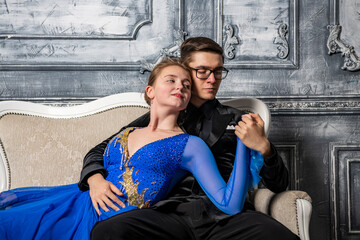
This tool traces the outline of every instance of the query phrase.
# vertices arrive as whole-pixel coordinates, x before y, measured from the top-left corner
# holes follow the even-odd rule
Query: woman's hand
[[[96,212],[100,215],[99,205],[105,212],[111,211],[108,209],[111,208],[116,211],[120,210],[113,202],[117,203],[120,207],[124,208],[125,204],[115,195],[123,196],[123,193],[112,183],[104,179],[104,177],[99,173],[97,173],[88,178],[88,181],[91,200]]]

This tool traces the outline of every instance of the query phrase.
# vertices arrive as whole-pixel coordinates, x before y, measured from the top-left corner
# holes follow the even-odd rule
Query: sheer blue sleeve
[[[233,170],[228,182],[227,184],[223,179],[217,167],[216,162],[209,148],[203,140],[194,136],[190,136],[187,144],[184,150],[181,166],[192,173],[204,191],[212,202],[222,211],[227,214],[235,214],[241,212],[244,204],[248,188],[257,184],[260,179],[258,175],[258,172],[253,174],[249,172],[251,167],[260,171],[262,164],[251,164],[249,159],[256,160],[261,163],[263,159],[261,154],[256,154],[256,152],[246,147],[238,138],[236,154]]]
[[[261,179],[262,179],[260,175],[259,174],[262,167],[264,163],[264,159],[260,152],[256,151],[257,150],[250,149],[250,178],[249,189],[251,189],[256,188]],[[238,139],[238,141],[242,141],[240,140]]]

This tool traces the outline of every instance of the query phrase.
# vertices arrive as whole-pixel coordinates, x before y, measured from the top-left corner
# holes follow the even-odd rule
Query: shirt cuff
[[[267,157],[264,157],[264,165],[267,167],[271,167],[275,166],[277,161],[276,162],[277,156],[278,154],[276,149],[274,145],[271,143],[270,142],[271,152],[272,150],[272,155]]]

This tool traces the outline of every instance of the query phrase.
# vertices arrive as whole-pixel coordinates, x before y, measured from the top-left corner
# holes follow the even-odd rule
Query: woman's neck
[[[151,109],[150,114],[150,121],[148,125],[148,126],[152,131],[173,132],[177,132],[182,131],[180,127],[178,126],[177,121],[179,113],[180,112],[164,112],[156,111],[156,109]]]

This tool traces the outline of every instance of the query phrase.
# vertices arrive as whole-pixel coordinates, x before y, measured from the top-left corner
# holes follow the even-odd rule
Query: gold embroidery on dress
[[[130,158],[127,145],[128,143],[128,134],[136,128],[130,128],[124,131],[122,135],[117,138],[115,142],[120,144],[120,149],[122,156],[120,169],[125,168],[125,170],[122,175],[123,181],[118,182],[123,186],[128,197],[127,201],[132,205],[136,206],[140,209],[145,207],[150,207],[150,200],[145,202],[145,192],[150,189],[147,188],[142,190],[141,194],[139,194],[138,189],[139,182],[134,181],[132,177],[133,171],[133,167],[130,167]]]
[[[129,168],[128,166],[125,166],[125,171],[122,176],[124,180],[119,182],[124,186],[124,187],[128,197],[128,201],[130,205],[136,206],[141,209],[142,208],[150,207],[150,200],[149,200],[145,202],[144,196],[146,191],[150,189],[147,188],[143,190],[139,196],[138,189],[139,182],[134,182],[132,178],[133,168]]]

